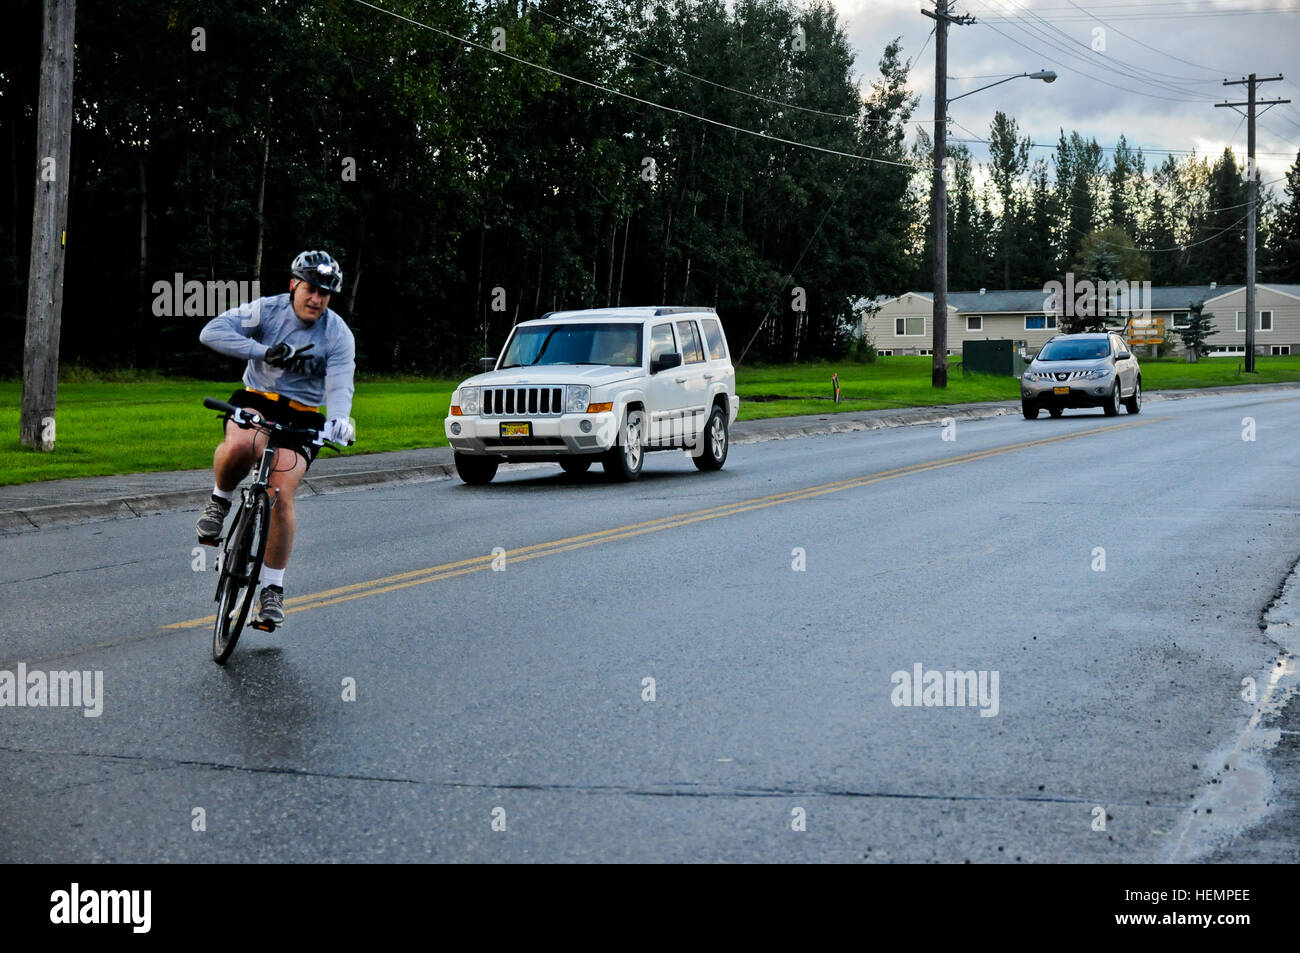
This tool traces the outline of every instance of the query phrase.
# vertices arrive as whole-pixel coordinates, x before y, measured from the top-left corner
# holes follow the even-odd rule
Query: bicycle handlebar
[[[204,397],[203,404],[206,408],[226,413],[240,427],[246,429],[258,427],[290,435],[310,436],[314,438],[311,442],[316,445],[326,447],[337,452],[341,452],[341,447],[332,441],[325,439],[319,430],[291,428],[265,418],[250,408],[239,407],[211,397]]]

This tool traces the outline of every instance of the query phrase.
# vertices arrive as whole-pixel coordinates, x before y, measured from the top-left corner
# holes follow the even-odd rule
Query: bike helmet
[[[302,251],[294,260],[291,266],[291,273],[296,277],[306,281],[313,285],[332,292],[339,292],[342,288],[342,271],[336,260],[326,252],[317,250]]]

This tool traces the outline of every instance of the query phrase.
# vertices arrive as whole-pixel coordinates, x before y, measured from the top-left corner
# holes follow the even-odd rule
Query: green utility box
[[[1020,377],[1028,363],[1022,354],[1026,342],[1007,339],[969,341],[963,342],[962,359],[963,373],[976,373]]]

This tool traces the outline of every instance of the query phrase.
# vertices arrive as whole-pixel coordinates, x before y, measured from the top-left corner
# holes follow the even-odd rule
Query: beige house
[[[1027,352],[1034,353],[1059,331],[1049,292],[1038,290],[950,292],[948,298],[947,346],[949,354],[960,354],[965,340],[1006,339],[1024,342]],[[1162,318],[1171,338],[1178,341],[1173,331],[1187,325],[1189,303],[1203,299],[1206,313],[1212,313],[1215,332],[1209,339],[1212,357],[1245,353],[1245,285],[1209,286],[1153,287],[1144,305],[1143,317]],[[862,330],[881,355],[932,354],[933,299],[928,292],[908,292],[903,295],[856,302]],[[1255,306],[1257,314],[1256,353],[1260,355],[1300,353],[1300,285],[1257,284]],[[1114,318],[1110,323],[1117,330],[1126,324],[1127,316]]]

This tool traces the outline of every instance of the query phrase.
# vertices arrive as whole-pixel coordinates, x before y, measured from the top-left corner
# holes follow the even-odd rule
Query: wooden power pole
[[[22,445],[47,451],[54,450],[58,366],[70,169],[70,144],[73,98],[75,0],[44,0],[44,15],[37,132],[36,176],[28,284],[20,431]]]
[[[947,66],[947,33],[950,22],[967,25],[975,21],[968,15],[957,17],[949,15],[949,0],[936,0],[936,11],[921,10],[922,14],[935,20],[935,40],[936,56],[934,117],[934,164],[932,180],[933,254],[932,387],[946,389],[948,372],[947,351],[947,209],[945,174],[947,118],[946,74]]]
[[[1238,81],[1223,80],[1223,85],[1246,85],[1248,89],[1248,100],[1241,102],[1216,104],[1216,108],[1247,107],[1248,141],[1247,173],[1248,189],[1246,241],[1246,290],[1245,371],[1252,374],[1255,370],[1255,334],[1257,318],[1255,309],[1256,255],[1256,208],[1259,177],[1255,160],[1256,134],[1256,110],[1259,105],[1271,106],[1291,102],[1285,99],[1257,100],[1257,88],[1260,83],[1283,80],[1282,74],[1272,77],[1259,77],[1254,73]]]

